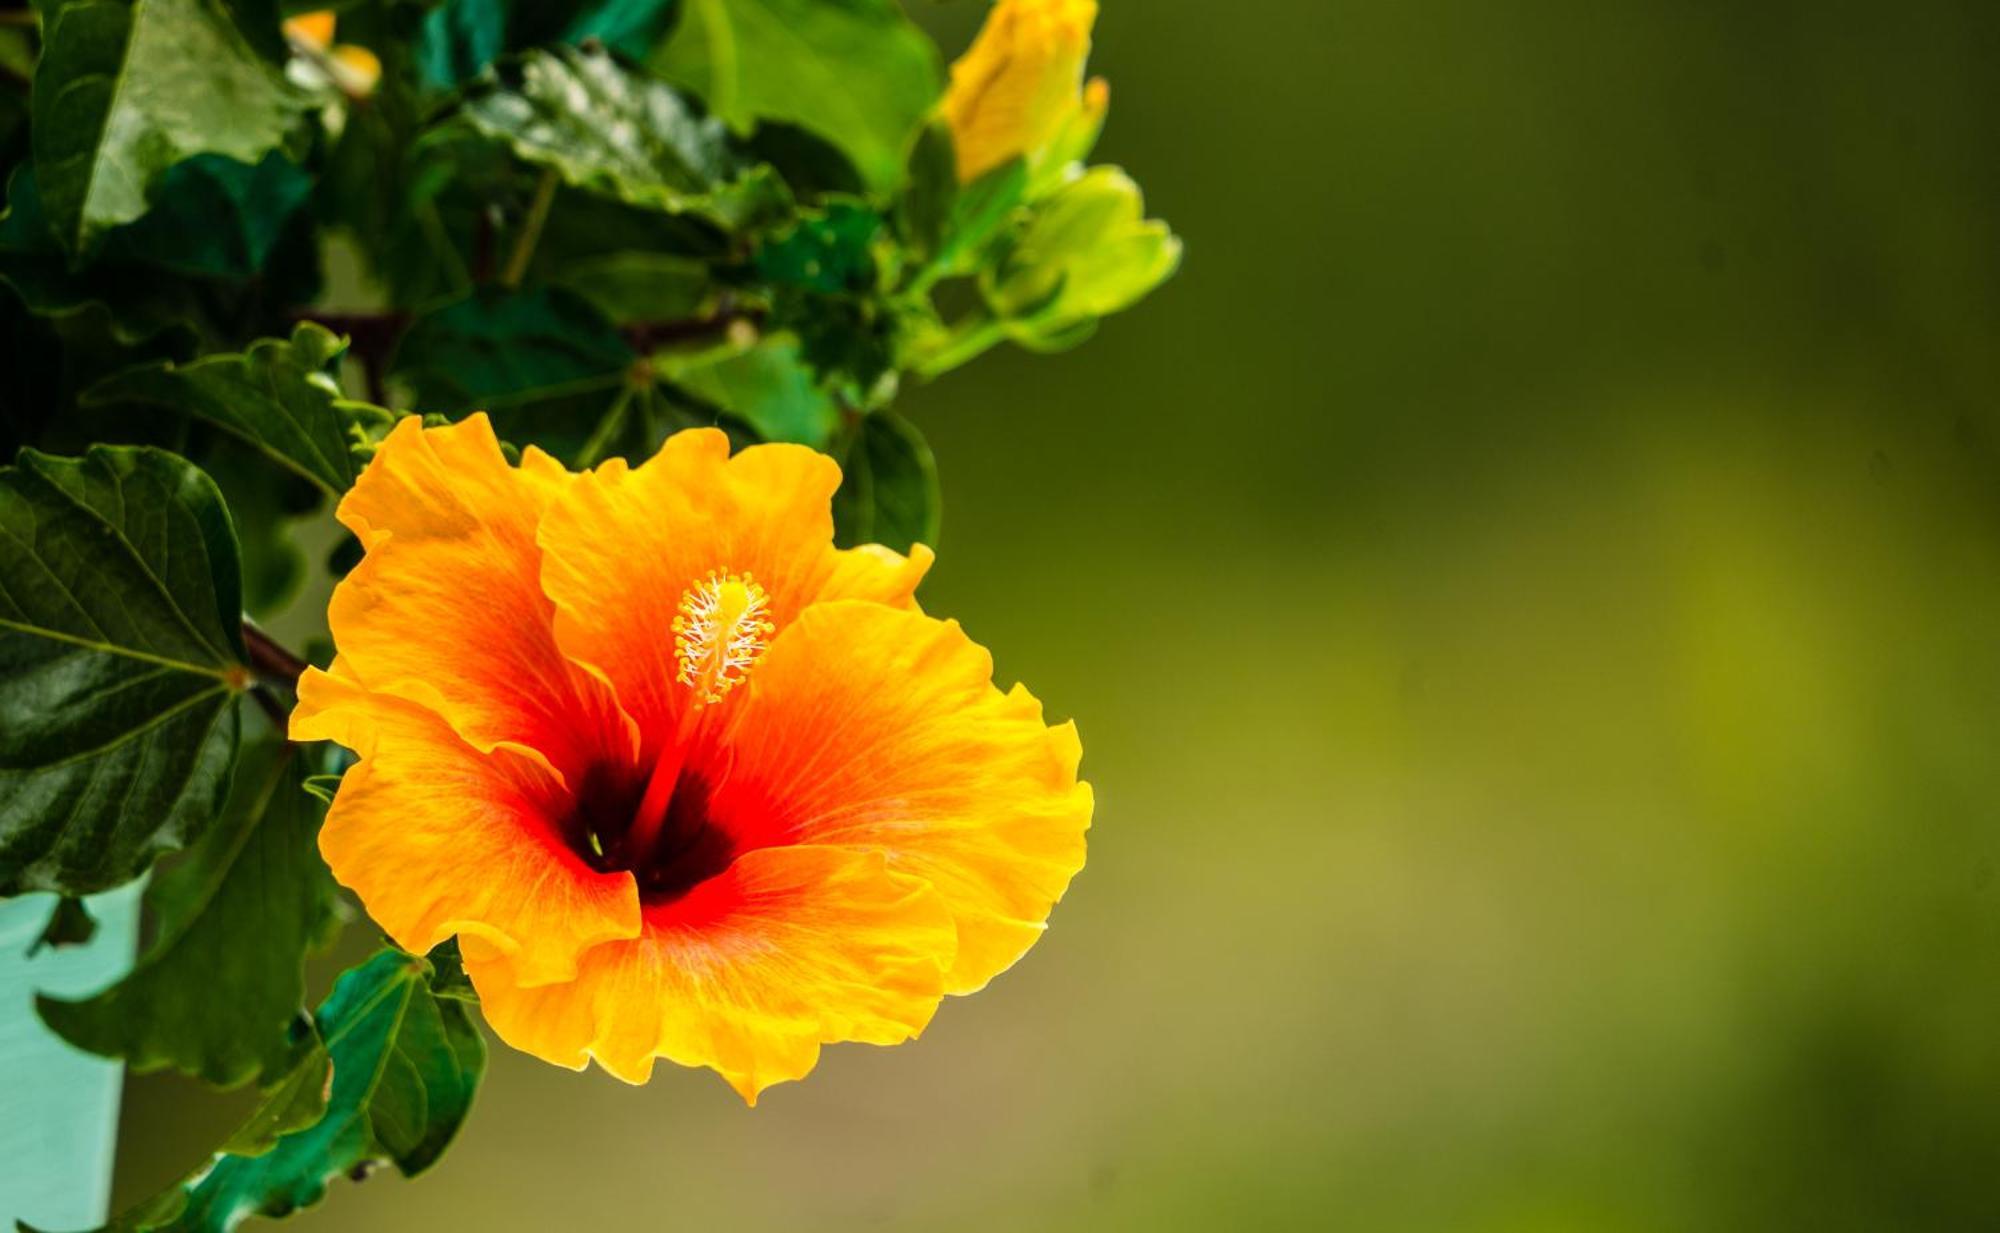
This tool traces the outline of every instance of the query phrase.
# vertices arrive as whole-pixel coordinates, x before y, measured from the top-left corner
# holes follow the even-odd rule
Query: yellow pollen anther
[[[768,619],[769,595],[750,575],[716,571],[684,592],[673,625],[680,682],[694,690],[699,704],[715,704],[746,677],[777,627]]]

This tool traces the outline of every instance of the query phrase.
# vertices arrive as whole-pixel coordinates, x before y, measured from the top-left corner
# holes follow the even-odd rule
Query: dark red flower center
[[[630,871],[637,881],[642,902],[651,907],[677,900],[701,883],[726,870],[736,854],[734,842],[710,815],[711,786],[694,765],[680,765],[665,795],[664,810],[659,810],[660,785],[649,795],[649,775],[629,766],[602,762],[591,766],[575,793],[575,806],[561,828],[564,842],[594,869],[605,872]],[[645,815],[658,811],[657,819]]]

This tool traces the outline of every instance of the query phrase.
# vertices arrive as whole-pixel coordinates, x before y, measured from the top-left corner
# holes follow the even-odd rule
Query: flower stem
[[[296,688],[299,677],[308,666],[307,662],[278,643],[246,617],[243,623],[243,636],[251,668],[263,679],[289,688]]]
[[[953,326],[948,335],[933,352],[918,359],[914,369],[925,378],[933,378],[969,361],[1006,338],[1004,321],[981,312],[965,319]]]
[[[526,274],[548,217],[559,182],[557,174],[553,168],[545,168],[538,183],[530,206],[501,277],[502,285],[511,289],[519,286]]]

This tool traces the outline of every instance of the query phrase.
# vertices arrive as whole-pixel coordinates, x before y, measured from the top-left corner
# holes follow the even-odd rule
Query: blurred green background
[[[302,1229],[1112,1230],[1239,1229],[1495,1230],[1976,1229],[2000,1224],[2000,330],[2000,13],[1992,4],[1568,3],[1105,0],[1093,66],[1114,84],[1102,158],[1128,166],[1189,245],[1179,280],[1067,356],[994,355],[902,401],[936,444],[948,499],[940,563],[925,593],[1082,731],[1099,802],[1091,859],[1039,948],[983,995],[949,1004],[917,1045],[830,1048],[816,1074],[747,1110],[714,1076],[667,1067],[643,1090],[500,1050],[460,1146],[427,1178],[340,1186]],[[212,1125],[191,1084],[130,1080],[118,1199],[136,1199],[203,1155]],[[917,4],[949,55],[967,42],[980,6]]]

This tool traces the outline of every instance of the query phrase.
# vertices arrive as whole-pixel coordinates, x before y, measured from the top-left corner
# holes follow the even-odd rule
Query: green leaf
[[[455,413],[518,406],[572,394],[618,387],[635,357],[615,327],[586,299],[562,288],[536,288],[519,291],[487,288],[448,303],[414,321],[399,345],[392,372],[412,387],[419,410]]]
[[[226,1088],[260,1077],[282,1077],[292,1052],[285,1028],[304,1009],[304,957],[325,945],[338,922],[335,887],[314,843],[323,807],[301,787],[306,769],[296,747],[271,741],[245,754],[226,810],[184,860],[154,877],[144,901],[157,930],[154,943],[126,977],[94,997],[74,1002],[42,996],[37,1005],[45,1023],[70,1043],[96,1054],[123,1059],[136,1074],[169,1068]]]
[[[907,242],[915,258],[921,263],[937,253],[945,238],[946,229],[958,196],[955,150],[950,126],[940,118],[926,125],[911,148],[898,215]]]
[[[485,70],[506,49],[509,0],[447,0],[426,14],[416,47],[416,61],[420,78],[426,86],[439,90],[451,90]]]
[[[753,258],[757,273],[771,283],[822,293],[862,293],[874,287],[878,270],[872,248],[884,225],[881,216],[860,202],[833,200],[822,209],[811,211],[761,245]]]
[[[763,440],[823,446],[839,424],[839,411],[832,397],[818,385],[812,370],[804,363],[796,337],[773,333],[744,349],[728,343],[690,354],[666,352],[655,357],[655,365],[660,374],[691,395],[748,424]]]
[[[231,1144],[254,1147],[259,1136],[250,1130],[277,1122],[266,1115],[274,1103],[297,1104],[330,1058],[333,1074],[323,1117],[279,1137],[260,1155],[228,1150],[203,1171],[166,1194],[122,1215],[108,1228],[123,1231],[169,1229],[186,1233],[225,1233],[251,1216],[281,1217],[320,1202],[334,1176],[355,1173],[376,1162],[393,1162],[405,1176],[414,1176],[434,1164],[463,1124],[484,1068],[486,1047],[462,1002],[432,993],[429,963],[399,951],[385,950],[342,976],[315,1016],[323,1048],[300,1063],[300,1075],[280,1086]]]
[[[1054,350],[1081,340],[1095,319],[1126,308],[1169,277],[1178,266],[1182,245],[1162,221],[1145,219],[1140,188],[1116,167],[1097,167],[1069,183],[1037,206],[1002,261],[982,278],[986,298],[1004,320],[1008,335],[1025,344]]]
[[[678,5],[678,0],[593,0],[582,5],[564,31],[563,41],[578,44],[595,39],[620,54],[637,59],[645,56],[671,24]]]
[[[739,132],[748,132],[757,120],[777,120],[796,124],[828,139],[848,156],[872,189],[887,192],[899,182],[908,145],[941,93],[942,76],[935,45],[909,21],[895,0],[687,0],[681,22],[651,62],[665,77],[700,94],[712,112]]]
[[[214,155],[202,155],[176,164],[166,171],[152,209],[130,225],[106,233],[100,258],[144,262],[196,275],[247,279],[262,270],[292,216],[311,194],[314,179],[304,169],[275,151],[253,165]]]
[[[98,309],[109,319],[112,334],[122,342],[136,342],[169,332],[188,337],[205,310],[196,286],[184,279],[154,276],[123,263],[99,261],[75,270],[57,242],[44,212],[32,167],[25,164],[15,170],[8,184],[7,210],[0,218],[0,278],[12,287],[25,307],[39,316],[59,318]]]
[[[0,470],[0,780],[0,896],[45,889],[80,895],[116,886],[139,874],[158,855],[196,840],[223,800],[239,735],[234,698],[247,685],[237,549],[229,517],[212,482],[193,465],[163,450],[97,446],[83,459],[60,459],[25,450],[17,466]]]
[[[671,254],[642,251],[624,251],[570,261],[549,273],[551,280],[590,301],[613,323],[673,322],[705,316],[714,309],[717,290],[706,263]]]
[[[873,542],[907,553],[914,543],[936,545],[941,521],[941,496],[934,456],[920,432],[906,420],[890,412],[877,412],[860,420],[842,459],[843,481],[833,501],[837,543],[844,548]]]
[[[43,7],[44,48],[33,91],[35,168],[54,233],[73,254],[84,250],[105,230],[141,217],[172,165],[199,154],[214,154],[253,164],[280,145],[312,100],[306,92],[288,83],[276,67],[259,55],[218,0],[47,0]]]
[[[84,393],[84,405],[135,402],[160,405],[216,425],[250,444],[275,461],[338,497],[355,483],[373,441],[394,421],[392,412],[342,397],[334,375],[347,343],[317,323],[302,322],[289,340],[258,339],[244,353],[207,356],[188,364],[165,363],[114,374]]]
[[[194,436],[207,437],[199,452],[200,465],[216,483],[230,509],[237,532],[243,572],[244,611],[256,618],[279,613],[304,583],[308,572],[307,558],[295,536],[304,521],[319,513],[327,504],[324,487],[290,470],[274,469],[268,456],[242,439],[222,431],[209,432],[197,425]],[[137,418],[129,406],[116,412],[127,420]]]
[[[1021,203],[1027,186],[1027,166],[1022,160],[1016,159],[992,169],[956,192],[928,273],[931,278],[969,272]]]
[[[469,94],[462,114],[479,132],[507,144],[522,161],[554,169],[567,184],[642,207],[670,212],[699,212],[731,228],[782,211],[785,196],[767,172],[743,174],[727,144],[727,131],[719,121],[700,116],[673,87],[622,67],[607,51],[564,48],[531,51],[497,71]]]

